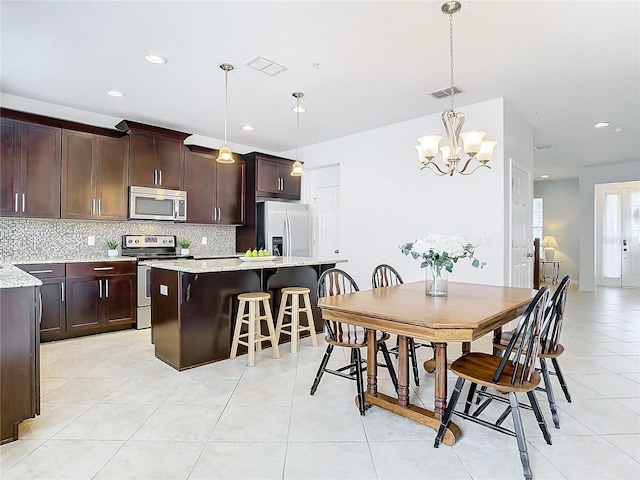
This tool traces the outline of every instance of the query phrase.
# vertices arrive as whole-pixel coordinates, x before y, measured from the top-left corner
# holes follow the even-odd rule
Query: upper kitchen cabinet
[[[50,218],[60,218],[61,133],[61,128],[25,122],[5,117],[3,112],[1,123],[0,191],[0,215],[4,216]]]
[[[192,223],[231,225],[240,225],[244,223],[245,207],[245,162],[239,157],[234,154],[236,162],[232,164],[220,164],[215,161],[218,151],[192,145],[185,148],[184,161],[184,188],[187,192],[187,222]]]
[[[291,160],[254,152],[246,155],[248,156],[255,169],[255,188],[257,196],[272,198],[281,198],[293,200],[300,200],[301,190],[301,181],[300,177],[294,177],[290,175],[291,169],[294,162]]]
[[[115,220],[127,220],[128,159],[129,139],[120,132],[110,132],[109,136],[69,130],[64,130],[62,138],[62,218],[77,218]]]
[[[179,190],[183,190],[182,168],[184,141],[190,134],[175,131],[124,120],[115,127],[123,131],[128,131],[130,139],[130,185],[147,187]]]

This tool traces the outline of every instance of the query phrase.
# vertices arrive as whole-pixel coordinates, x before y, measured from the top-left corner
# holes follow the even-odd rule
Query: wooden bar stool
[[[280,289],[282,294],[279,312],[277,317],[276,336],[279,340],[281,333],[285,333],[291,337],[291,353],[297,353],[300,332],[309,331],[311,336],[312,345],[317,348],[318,344],[315,331],[315,325],[309,297],[310,289],[303,287],[289,287]],[[300,325],[300,314],[302,311],[306,314],[307,323],[306,327]],[[285,315],[290,315],[290,322],[283,324]],[[300,300],[302,297],[304,307],[300,308]],[[291,301],[291,305],[287,305],[289,297]],[[284,328],[289,326],[289,331]]]
[[[276,335],[269,301],[270,297],[270,293],[261,292],[245,293],[238,295],[239,304],[236,319],[235,329],[232,344],[230,359],[236,358],[238,344],[246,345],[248,349],[248,366],[254,366],[255,360],[255,350],[261,351],[263,341],[270,340],[275,359],[280,358],[277,336]],[[261,321],[266,321],[269,335],[262,335],[261,330]],[[248,328],[246,333],[241,334],[242,324],[247,324]],[[260,302],[263,306],[264,314],[260,315]],[[248,304],[248,313],[245,313],[245,308]],[[246,338],[246,342],[239,339]]]

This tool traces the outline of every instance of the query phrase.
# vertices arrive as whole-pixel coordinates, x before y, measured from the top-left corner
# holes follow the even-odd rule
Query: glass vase
[[[426,278],[425,285],[425,295],[428,296],[440,297],[448,295],[448,272],[443,266],[426,266],[425,271]]]

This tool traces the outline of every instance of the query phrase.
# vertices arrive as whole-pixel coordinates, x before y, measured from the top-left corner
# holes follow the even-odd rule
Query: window
[[[533,198],[532,210],[533,218],[532,224],[533,228],[533,238],[539,238],[541,242],[543,238],[543,198]]]
[[[620,279],[621,275],[621,216],[620,195],[617,193],[610,193],[606,192],[604,195],[603,208],[602,247],[602,273],[604,278]]]

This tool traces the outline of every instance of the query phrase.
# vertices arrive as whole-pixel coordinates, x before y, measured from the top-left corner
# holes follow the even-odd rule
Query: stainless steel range
[[[193,256],[182,256],[178,255],[178,250],[175,236],[165,235],[147,236],[139,235],[124,235],[122,238],[122,255],[137,257],[137,320],[136,329],[149,328],[151,325],[151,282],[150,275],[151,267],[145,263],[151,261],[193,258]]]

